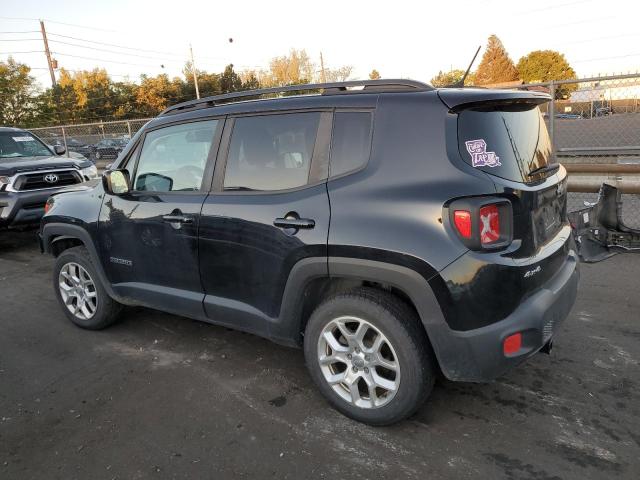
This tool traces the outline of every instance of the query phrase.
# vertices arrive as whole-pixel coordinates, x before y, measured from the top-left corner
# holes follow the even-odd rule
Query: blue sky
[[[267,1],[220,2],[193,0],[176,1],[2,0],[0,17],[0,59],[5,60],[8,52],[36,52],[12,54],[34,68],[33,73],[44,85],[49,81],[40,33],[14,33],[40,30],[36,18],[44,18],[50,37],[50,47],[60,66],[73,70],[103,67],[117,79],[127,76],[136,80],[140,73],[178,75],[188,57],[189,43],[193,45],[197,68],[218,72],[228,63],[233,63],[237,69],[266,68],[272,56],[286,54],[290,48],[304,48],[318,64],[321,50],[327,67],[353,65],[353,78],[365,78],[374,67],[385,77],[408,77],[427,81],[440,70],[466,67],[476,47],[494,32],[501,38],[514,61],[534,49],[556,49],[565,54],[580,76],[640,71],[640,30],[637,26],[640,3],[629,0],[539,0],[535,3],[497,0],[461,0],[430,5],[426,2],[350,1],[335,2]],[[139,49],[133,50],[85,42],[88,40]]]

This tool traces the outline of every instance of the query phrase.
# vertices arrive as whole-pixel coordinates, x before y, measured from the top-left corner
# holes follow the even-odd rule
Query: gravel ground
[[[0,313],[0,479],[287,478],[383,478],[600,479],[640,477],[640,331],[638,283],[640,255],[621,254],[599,264],[583,265],[578,301],[556,339],[552,355],[539,355],[495,382],[486,385],[439,382],[427,404],[410,420],[389,428],[372,428],[349,420],[332,410],[321,398],[306,373],[301,351],[280,347],[257,337],[146,309],[127,309],[120,323],[102,332],[82,331],[66,320],[53,295],[51,276],[52,259],[39,254],[32,232],[0,232],[0,289],[4,293]]]

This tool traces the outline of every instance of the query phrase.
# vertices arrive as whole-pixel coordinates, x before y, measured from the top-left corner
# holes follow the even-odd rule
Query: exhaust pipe
[[[551,352],[553,344],[552,340],[551,339],[541,348],[540,352],[544,353],[549,355]]]

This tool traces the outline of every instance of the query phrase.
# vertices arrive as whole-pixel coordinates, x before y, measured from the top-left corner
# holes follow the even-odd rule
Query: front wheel
[[[105,328],[116,321],[122,307],[107,294],[91,261],[88,251],[83,247],[74,247],[62,252],[57,258],[54,266],[53,279],[53,285],[56,296],[66,316],[75,324],[86,329],[96,330]]]
[[[330,403],[346,416],[371,425],[388,425],[408,417],[420,407],[432,389],[435,377],[434,362],[429,343],[423,328],[414,311],[398,298],[388,293],[368,288],[360,288],[350,292],[336,295],[327,299],[314,311],[306,327],[304,345],[305,359],[313,380]]]

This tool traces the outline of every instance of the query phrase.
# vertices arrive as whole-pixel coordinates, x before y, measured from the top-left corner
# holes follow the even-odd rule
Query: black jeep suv
[[[61,146],[56,146],[51,149],[32,133],[17,128],[0,127],[0,228],[39,222],[44,213],[45,203],[50,194],[70,185],[78,184],[97,177],[97,168],[89,160],[62,157],[66,150]]]
[[[577,258],[566,214],[566,170],[550,161],[552,150],[539,107],[551,97],[535,92],[436,88],[408,80],[378,80],[288,87],[223,95],[180,104],[164,111],[134,137],[116,163],[93,188],[52,196],[40,228],[41,248],[57,257],[53,274],[54,290],[67,317],[82,328],[101,329],[113,323],[123,305],[142,305],[260,335],[285,345],[302,346],[311,376],[329,402],[346,415],[373,425],[389,424],[411,415],[429,394],[439,371],[450,380],[488,382],[549,345],[574,303],[578,282]],[[307,91],[308,95],[262,98],[266,95]]]

